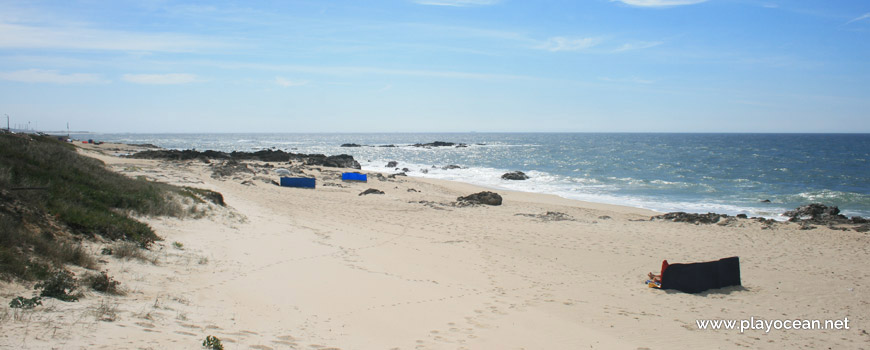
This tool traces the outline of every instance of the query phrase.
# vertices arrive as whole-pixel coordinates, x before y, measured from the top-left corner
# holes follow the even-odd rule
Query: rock
[[[360,164],[349,155],[344,154],[332,156],[327,156],[320,154],[315,154],[313,155],[308,155],[306,161],[306,165],[319,165],[327,167],[361,169]]]
[[[417,189],[411,188],[409,188],[408,187],[407,192],[420,192],[416,190]]]
[[[721,219],[729,216],[726,214],[722,214],[712,213],[702,214],[678,212],[665,213],[667,214],[652,217],[651,219],[667,220],[675,222],[682,222],[698,224],[710,224],[717,223]]]
[[[869,223],[870,223],[870,220],[868,220],[860,216],[852,216],[851,219],[852,223],[858,224]]]
[[[461,166],[455,165],[448,165],[441,168],[444,170],[459,169],[461,169]]]
[[[411,171],[407,168],[402,168],[402,172],[406,173]]]
[[[768,199],[764,199],[764,200],[759,201],[762,203],[770,203],[772,202]]]
[[[862,224],[864,225],[857,226],[852,229],[856,231],[857,232],[866,232],[870,231],[870,224]]]
[[[358,195],[361,196],[371,194],[386,194],[383,191],[371,188],[369,188]]]
[[[424,174],[428,174],[428,169],[424,169],[426,168],[419,170]]]
[[[462,202],[470,204],[481,204],[488,205],[497,206],[502,204],[502,197],[498,194],[493,192],[487,191],[481,192],[462,197],[458,197],[457,200],[458,202]]]
[[[742,219],[746,219],[748,216],[745,214],[737,214],[736,217]]]
[[[397,166],[398,162],[396,161],[389,161],[385,167],[391,168],[395,168]]]
[[[387,177],[390,179],[394,179],[398,176],[407,176],[407,174],[403,172],[398,173],[392,174]]]
[[[418,143],[411,145],[414,147],[446,147],[455,146],[456,144],[457,143],[439,141],[435,141],[435,142],[423,144]]]
[[[837,206],[833,206],[829,207],[819,203],[814,203],[799,207],[794,210],[785,212],[783,215],[789,217],[789,221],[798,222],[806,220],[816,224],[847,223],[850,221],[843,215],[839,214],[840,212]]]
[[[598,219],[602,220],[606,220],[611,219],[611,217],[606,215],[602,215],[604,216],[599,216]]]
[[[229,153],[208,150],[202,152],[194,150],[146,150],[129,156],[130,158],[147,159],[154,159],[177,160],[181,161],[194,159],[207,162],[211,159],[240,161],[247,160],[251,160],[267,162],[283,162],[296,161],[301,162],[307,165],[317,165],[331,167],[336,167],[360,169],[361,168],[358,162],[354,160],[352,156],[344,154],[335,156],[328,156],[321,154],[300,154],[276,150],[267,149],[254,152],[240,152],[236,151]]]
[[[529,179],[529,177],[521,171],[514,171],[512,172],[506,173],[501,176],[502,179],[509,180],[524,180]]]
[[[391,144],[387,145],[381,145],[377,147],[390,147],[388,148],[396,147],[395,145]]]
[[[345,143],[347,144],[343,144],[339,147],[361,147],[363,146],[358,144],[352,143]]]

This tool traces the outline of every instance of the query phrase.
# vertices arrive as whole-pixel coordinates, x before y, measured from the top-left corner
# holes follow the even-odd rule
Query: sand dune
[[[504,198],[503,206],[450,207],[455,198],[483,190],[467,184],[407,177],[361,183],[340,181],[340,169],[307,170],[318,178],[317,190],[281,188],[247,175],[213,179],[207,165],[200,162],[177,163],[119,158],[109,152],[83,151],[123,173],[176,184],[193,185],[222,192],[228,208],[215,208],[204,219],[145,219],[163,239],[149,254],[157,263],[104,257],[104,265],[128,292],[126,296],[106,296],[92,291],[76,304],[50,300],[32,312],[8,310],[1,323],[0,347],[30,349],[155,349],[196,348],[208,334],[219,337],[227,349],[581,349],[858,348],[870,347],[867,329],[869,303],[868,234],[821,229],[802,231],[797,224],[779,224],[765,230],[760,223],[743,219],[729,226],[648,221],[655,213],[638,209],[573,201],[547,195],[498,191]],[[645,273],[656,270],[664,257],[673,262],[706,261],[735,255],[741,258],[743,285],[694,295],[646,288]],[[696,319],[850,319],[850,330],[698,330]],[[30,293],[18,285],[3,285],[3,300]],[[533,216],[550,212],[565,213],[570,220],[550,221]],[[370,187],[386,192],[382,195],[357,195]]]

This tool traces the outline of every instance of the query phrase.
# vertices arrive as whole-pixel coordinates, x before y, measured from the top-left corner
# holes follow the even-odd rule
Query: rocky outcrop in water
[[[487,191],[481,192],[462,197],[458,197],[457,200],[458,203],[472,204],[472,205],[477,204],[497,206],[502,204],[502,197],[498,194],[493,192]]]
[[[352,143],[346,143],[339,146],[342,147],[361,147],[363,146],[358,144]]]
[[[442,170],[461,169],[463,167],[456,165],[447,165],[442,167]]]
[[[467,145],[462,143],[445,142],[441,141],[434,141],[436,142],[426,143],[425,144],[417,143],[410,146],[417,147],[425,147],[429,148],[434,147],[467,147]]]
[[[506,173],[501,176],[502,179],[509,180],[525,180],[530,178],[526,174],[521,171],[514,171],[512,172]]]
[[[398,162],[396,161],[389,161],[385,167],[391,168],[395,168],[398,164]]]

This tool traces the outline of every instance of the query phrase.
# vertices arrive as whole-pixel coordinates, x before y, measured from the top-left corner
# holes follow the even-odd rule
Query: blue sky
[[[467,0],[177,2],[173,1],[71,1],[0,1],[0,114],[10,115],[13,124],[29,122],[43,130],[73,129],[106,132],[464,132],[468,131],[681,132],[870,132],[870,1],[691,0],[594,0],[572,1]]]

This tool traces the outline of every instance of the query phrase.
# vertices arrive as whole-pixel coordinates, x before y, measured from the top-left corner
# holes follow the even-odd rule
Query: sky
[[[653,132],[870,132],[870,1],[765,0],[547,0],[221,1],[0,1],[0,117],[8,116],[13,126],[24,124],[43,130],[83,130],[103,132]]]

